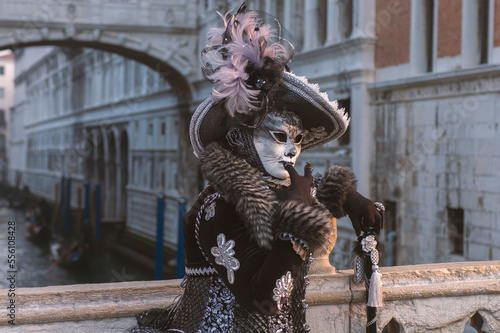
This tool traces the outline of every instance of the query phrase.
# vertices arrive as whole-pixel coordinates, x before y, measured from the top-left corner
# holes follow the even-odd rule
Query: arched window
[[[389,325],[385,326],[382,332],[385,333],[399,333],[402,331],[401,328],[400,324],[393,318],[388,324]]]

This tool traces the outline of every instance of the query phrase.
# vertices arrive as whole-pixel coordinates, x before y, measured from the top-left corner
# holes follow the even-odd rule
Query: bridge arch
[[[162,0],[145,0],[141,1],[123,0],[94,0],[78,1],[56,0],[33,1],[29,0],[5,0],[0,2],[0,49],[16,49],[32,46],[59,46],[92,48],[118,54],[146,65],[165,76],[178,96],[190,96],[192,90],[189,83],[199,68],[197,58],[197,49],[199,29],[197,19],[198,0],[187,0],[182,3],[166,2]]]
[[[7,49],[15,50],[26,47],[37,46],[59,46],[79,48],[81,47],[97,49],[117,54],[146,65],[161,74],[171,85],[177,96],[183,99],[189,99],[192,93],[192,89],[187,78],[191,72],[191,65],[189,61],[182,57],[171,56],[169,59],[166,55],[163,60],[159,57],[163,52],[157,48],[148,46],[143,43],[139,45],[139,42],[129,43],[122,42],[125,37],[120,37],[115,39],[116,44],[112,44],[113,39],[108,39],[107,43],[77,39],[72,38],[68,39],[53,40],[44,39],[20,42],[16,43],[6,43],[0,36],[0,50]]]

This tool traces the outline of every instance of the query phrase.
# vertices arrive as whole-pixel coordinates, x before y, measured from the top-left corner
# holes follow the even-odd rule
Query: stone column
[[[123,58],[120,62],[120,78],[121,78],[120,82],[119,95],[119,99],[121,100],[126,98],[127,94],[126,88],[124,83],[126,82],[126,60]]]
[[[276,16],[276,4],[275,0],[266,0],[265,5],[265,9],[264,11],[274,16]]]
[[[412,74],[416,74],[426,72],[427,68],[427,63],[426,36],[424,28],[426,24],[425,15],[426,17],[426,9],[425,2],[416,1],[412,1],[411,8],[410,49],[410,65]]]
[[[100,182],[103,180],[99,179],[98,166],[98,150],[99,138],[96,130],[91,130],[91,134],[93,143],[93,171],[94,181],[98,181]]]
[[[101,184],[101,208],[102,216],[109,219],[109,203],[108,201],[109,197],[110,181],[111,171],[110,173],[111,165],[109,155],[109,144],[108,135],[105,129],[101,129],[101,134],[103,142],[104,154],[103,162],[104,172],[104,179],[100,180]]]
[[[126,130],[125,130],[127,134],[129,142],[128,145],[128,179],[127,184],[131,184],[133,181],[133,175],[134,167],[132,163],[133,163],[133,150],[136,149],[136,145],[135,141],[131,139],[131,135],[134,133],[132,129],[132,122],[129,122],[126,126]],[[126,188],[125,191],[126,193]],[[127,211],[128,213],[128,208]]]
[[[304,20],[304,50],[308,50],[312,49],[318,45],[318,32],[317,30],[318,26],[317,22],[318,0],[308,0],[303,2],[305,7],[304,12],[305,13]]]
[[[357,82],[352,82],[351,89],[351,120],[350,124],[351,130],[352,160],[352,169],[357,178],[358,190],[363,195],[370,197],[370,162],[372,154],[373,135],[373,131],[369,101],[370,97],[366,85],[366,81],[362,78],[358,78]]]
[[[121,184],[122,166],[121,168],[119,153],[117,153],[116,158],[116,173],[115,180],[116,184],[115,189],[116,193],[115,208],[115,216],[118,220],[121,218],[120,213],[122,196],[126,194],[122,192]]]
[[[89,17],[91,19],[91,23],[97,24],[101,24],[102,6],[101,0],[91,0],[89,6],[91,14]]]
[[[342,23],[340,9],[339,4],[339,0],[327,0],[327,29],[326,44],[333,44],[341,41],[342,39],[340,28],[340,24]]]
[[[142,24],[149,24],[150,17],[149,16],[149,9],[151,5],[149,0],[143,0],[138,3],[139,16],[139,22]]]
[[[481,45],[480,40],[481,37],[478,38],[479,30],[478,12],[479,8],[478,2],[462,0],[463,13],[468,13],[462,15],[462,23],[461,46],[462,64],[462,68],[469,68],[478,65],[480,62],[480,49]]]
[[[294,26],[293,21],[293,17],[295,10],[295,0],[284,0],[284,19],[282,23],[283,26],[293,34],[291,35],[295,35],[295,31],[293,30]]]
[[[352,37],[375,37],[375,19],[374,15],[375,11],[375,1],[353,0],[353,30]]]

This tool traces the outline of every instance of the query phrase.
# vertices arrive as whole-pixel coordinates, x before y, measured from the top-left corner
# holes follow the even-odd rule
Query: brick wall
[[[452,0],[439,0],[438,5],[438,25],[437,51],[437,55],[439,58],[444,57],[449,57],[459,55],[461,52],[461,37],[462,15],[462,1]]]
[[[411,1],[377,0],[376,7],[375,34],[378,38],[375,51],[375,66],[379,68],[403,64],[409,62],[410,46]]]
[[[494,46],[496,47],[500,46],[500,0],[495,0],[494,11]]]

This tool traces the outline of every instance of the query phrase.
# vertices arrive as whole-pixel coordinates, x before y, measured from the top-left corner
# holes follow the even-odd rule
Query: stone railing
[[[379,332],[389,323],[389,332],[463,332],[467,321],[472,318],[470,326],[474,327],[480,332],[500,332],[500,261],[472,262],[405,266],[382,268],[384,288],[384,307],[378,311]],[[21,288],[16,290],[15,301],[15,326],[10,326],[7,307],[10,299],[7,289],[0,290],[0,301],[4,314],[0,318],[0,332],[9,326],[8,332],[121,332],[127,332],[135,323],[134,315],[144,310],[155,307],[164,307],[172,302],[182,291],[179,280],[76,285],[38,288]],[[316,269],[317,274],[309,274],[310,282],[307,293],[308,311],[308,321],[312,332],[347,332],[358,333],[363,332],[366,321],[365,306],[366,293],[363,284],[355,284],[352,280],[352,271],[340,271],[333,273]]]

